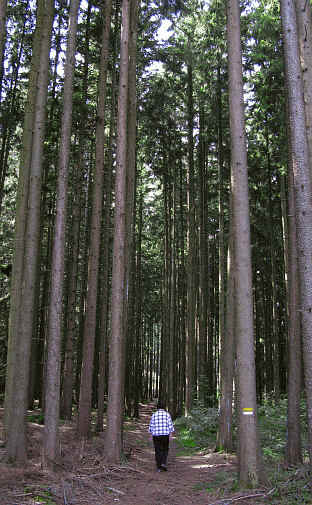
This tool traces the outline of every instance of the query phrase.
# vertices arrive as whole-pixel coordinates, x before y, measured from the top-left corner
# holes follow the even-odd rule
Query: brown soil
[[[127,459],[122,466],[113,466],[106,463],[103,433],[86,442],[78,441],[75,435],[75,423],[67,423],[61,427],[61,444],[62,460],[56,472],[43,471],[41,464],[41,452],[42,426],[34,423],[29,423],[29,442],[30,452],[28,465],[23,468],[15,468],[4,464],[5,448],[0,449],[0,505],[120,505],[227,505],[234,503],[253,505],[263,502],[262,498],[251,497],[261,492],[245,493],[234,492],[231,487],[236,477],[235,458],[211,452],[189,456],[182,455],[175,438],[171,440],[168,462],[168,472],[156,472],[153,447],[148,432],[148,425],[153,407],[141,405],[140,420],[125,423],[125,443]]]

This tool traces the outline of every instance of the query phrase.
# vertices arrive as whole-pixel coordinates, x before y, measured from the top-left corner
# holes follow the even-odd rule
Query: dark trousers
[[[157,468],[161,468],[161,465],[166,465],[169,448],[169,435],[160,435],[158,436],[153,436],[153,440],[155,451],[155,456]]]

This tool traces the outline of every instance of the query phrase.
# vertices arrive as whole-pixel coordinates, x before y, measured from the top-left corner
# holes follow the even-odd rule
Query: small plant
[[[55,501],[52,498],[51,492],[50,492],[49,488],[40,490],[32,491],[30,487],[25,487],[25,492],[30,493],[28,492],[33,492],[33,497],[34,504],[39,505],[57,505]]]
[[[32,414],[28,416],[27,420],[30,422],[42,425],[44,424],[44,417],[43,413],[38,413],[36,414]]]

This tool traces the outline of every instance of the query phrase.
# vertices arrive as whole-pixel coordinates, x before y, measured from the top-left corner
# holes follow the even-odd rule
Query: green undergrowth
[[[33,501],[34,499],[33,503],[37,505],[57,505],[57,504],[53,499],[50,489],[47,487],[38,488],[34,491],[31,486],[26,486],[25,489],[25,493],[28,495],[32,495]]]
[[[175,426],[177,434],[177,441],[180,448],[180,453],[189,454],[211,447],[214,443],[218,427],[218,410],[214,408],[210,408],[201,406],[198,406],[192,410],[190,416],[178,418],[175,422]]]
[[[278,462],[284,459],[285,451],[287,440],[287,398],[282,398],[277,404],[268,400],[258,407],[258,418],[260,434],[261,445],[263,452],[264,459],[268,462]],[[307,457],[307,434],[306,411],[305,401],[302,400],[300,408],[301,428],[303,455],[305,460]]]
[[[278,403],[268,400],[258,407],[258,419],[261,444],[267,481],[263,497],[259,496],[253,503],[268,503],[272,505],[312,505],[312,474],[308,466],[306,410],[305,401],[301,402],[300,412],[301,418],[303,455],[304,465],[288,469],[285,463],[285,451],[287,440],[287,399],[283,398]],[[193,409],[188,417],[181,417],[175,421],[178,448],[177,455],[190,455],[208,450],[213,450],[215,446],[218,427],[218,410],[198,405]],[[193,490],[204,490],[219,497],[229,497],[239,489],[237,475],[232,472],[222,471],[214,474],[212,479],[197,483]],[[237,429],[234,414],[233,431],[233,440],[236,445]]]

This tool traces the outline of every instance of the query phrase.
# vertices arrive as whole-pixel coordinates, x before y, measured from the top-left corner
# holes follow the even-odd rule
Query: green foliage
[[[32,493],[33,495],[33,503],[37,505],[57,505],[55,501],[52,498],[52,494],[50,488],[43,488],[38,490],[38,487],[34,492],[31,487],[32,486],[27,486],[26,488],[25,486],[25,491],[28,495],[28,493]]]
[[[278,462],[282,460],[284,456],[287,437],[287,398],[285,398],[280,400],[278,404],[276,404],[268,400],[258,407],[258,416],[261,444],[265,460],[269,462]],[[301,401],[301,415],[302,437],[303,446],[305,449],[307,432],[306,415],[306,405],[304,400]]]
[[[283,468],[285,447],[287,436],[287,398],[283,398],[278,404],[268,399],[258,408],[259,429],[268,482],[267,491],[270,505],[310,505],[312,500],[311,470],[306,466],[295,468]],[[177,430],[178,442],[183,449],[183,454],[191,454],[201,448],[214,445],[216,433],[218,428],[218,410],[198,406],[191,411],[190,417],[181,417],[174,422]],[[211,481],[200,482],[194,486],[194,490],[204,490],[208,493],[213,493],[219,496],[229,496],[238,489],[238,482],[236,476],[229,472],[224,471],[214,474]],[[301,405],[301,416],[303,445],[306,444],[307,431],[306,418],[306,405],[303,399]],[[234,415],[234,430],[236,430]],[[262,504],[262,499],[258,498]]]
[[[30,414],[27,418],[28,421],[34,423],[42,425],[44,424],[44,417],[43,413],[33,413],[35,414]]]
[[[197,406],[191,410],[190,416],[178,418],[174,423],[178,430],[178,439],[181,443],[183,447],[196,447],[201,448],[206,447],[212,443],[215,439],[218,427],[218,410],[214,408],[210,408],[201,406]]]

